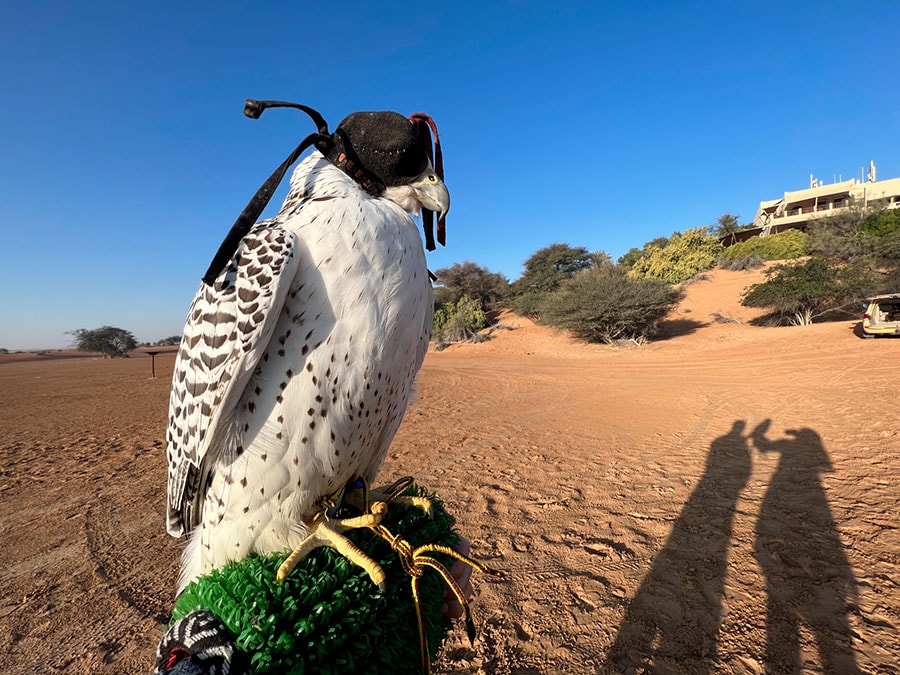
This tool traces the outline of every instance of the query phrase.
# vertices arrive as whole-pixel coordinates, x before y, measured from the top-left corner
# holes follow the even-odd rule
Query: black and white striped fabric
[[[249,658],[235,646],[233,634],[215,614],[202,610],[198,610],[177,621],[167,630],[158,646],[156,666],[153,675],[250,675]]]

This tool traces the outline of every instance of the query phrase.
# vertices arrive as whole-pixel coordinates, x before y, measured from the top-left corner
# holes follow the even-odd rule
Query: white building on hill
[[[809,189],[785,192],[783,197],[773,200],[761,201],[751,229],[741,231],[723,238],[723,243],[728,245],[757,236],[764,236],[790,229],[805,230],[808,223],[814,220],[835,215],[850,208],[851,205],[863,207],[900,208],[900,178],[877,181],[874,162],[870,162],[867,182],[853,179],[826,185],[811,175]]]

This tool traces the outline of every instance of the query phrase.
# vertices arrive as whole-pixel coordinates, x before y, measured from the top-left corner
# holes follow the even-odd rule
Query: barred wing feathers
[[[240,249],[212,287],[202,284],[190,308],[175,366],[170,398],[167,437],[168,478],[167,529],[172,536],[180,536],[188,532],[200,521],[202,505],[216,462],[236,450],[227,439],[237,404],[271,338],[299,263],[296,236],[271,221],[263,221],[243,239]]]

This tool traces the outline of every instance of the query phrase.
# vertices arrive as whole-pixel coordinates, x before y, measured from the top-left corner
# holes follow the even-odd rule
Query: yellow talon
[[[283,583],[297,565],[313,550],[322,546],[327,546],[336,550],[349,561],[364,569],[370,578],[380,589],[384,591],[385,575],[381,567],[341,533],[354,529],[366,527],[371,528],[379,526],[388,508],[382,503],[383,511],[374,512],[377,502],[373,507],[373,512],[352,518],[331,521],[320,515],[309,528],[308,535],[292,552],[277,571],[276,580]]]

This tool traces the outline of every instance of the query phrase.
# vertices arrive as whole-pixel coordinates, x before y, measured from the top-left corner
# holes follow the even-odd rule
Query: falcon
[[[305,111],[319,127],[281,165],[250,202],[218,250],[190,307],[174,370],[167,428],[168,489],[166,530],[175,537],[189,537],[182,559],[178,590],[210,570],[250,556],[292,550],[294,560],[319,544],[333,546],[358,563],[340,531],[374,522],[371,513],[344,521],[324,515],[323,505],[359,477],[371,483],[400,424],[429,342],[434,300],[421,237],[412,216],[422,212],[427,247],[433,249],[433,214],[438,213],[438,240],[444,244],[444,219],[451,201],[444,183],[439,139],[434,121],[420,112],[409,118],[394,112],[358,112],[346,117],[332,134],[319,113],[300,104],[250,100],[244,113],[257,118],[267,107],[293,107]],[[315,149],[294,169],[287,197],[274,219],[256,221],[287,170],[310,145]]]

